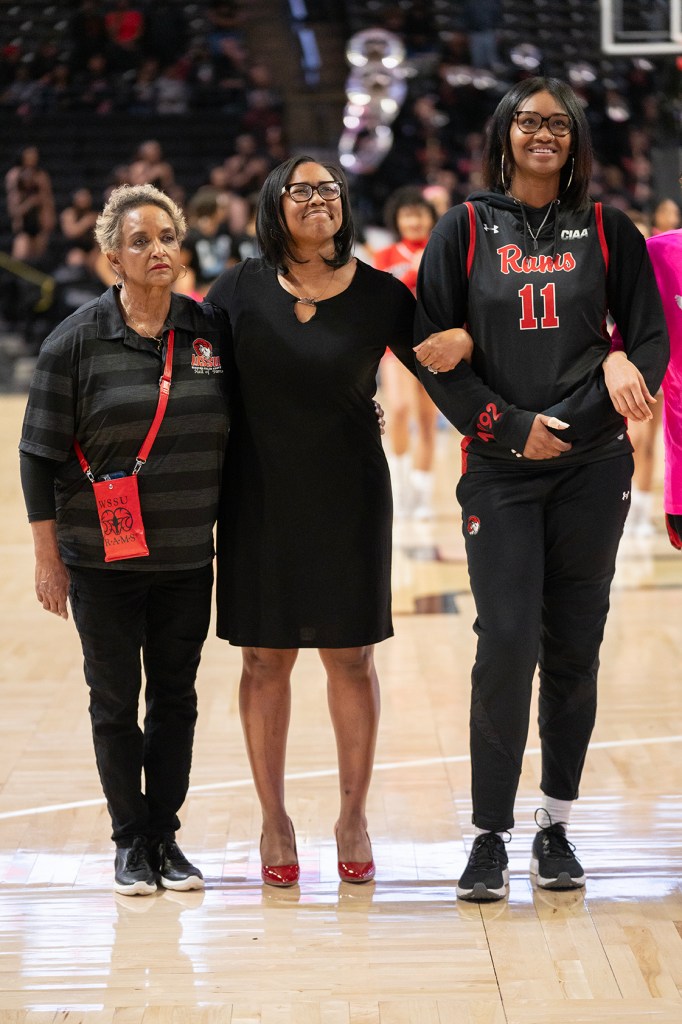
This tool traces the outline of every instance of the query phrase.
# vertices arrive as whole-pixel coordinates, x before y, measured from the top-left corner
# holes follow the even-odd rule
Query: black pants
[[[97,765],[112,822],[112,837],[118,846],[129,846],[134,835],[173,836],[180,824],[177,815],[188,790],[197,702],[195,680],[210,617],[213,570],[211,564],[196,570],[157,572],[79,568],[71,567],[70,602],[83,649],[85,677],[90,690],[90,712]],[[146,677],[144,730],[138,726],[138,707],[141,688],[141,655]]]
[[[470,728],[472,771],[473,824],[499,832],[514,827],[514,804],[528,731],[533,675],[539,663],[539,722],[542,756],[541,790],[548,796],[564,800],[575,800],[596,713],[596,689],[599,658],[617,552],[629,506],[633,460],[630,454],[582,466],[519,471],[501,469],[468,472],[461,479],[456,492],[462,508],[469,573],[477,614],[474,630],[479,638],[473,671]]]

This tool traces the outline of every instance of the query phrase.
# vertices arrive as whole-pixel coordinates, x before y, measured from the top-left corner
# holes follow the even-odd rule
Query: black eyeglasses
[[[554,114],[544,118],[538,112],[527,110],[522,110],[514,113],[517,125],[520,131],[526,134],[535,134],[545,122],[551,134],[557,137],[563,137],[569,134],[572,128],[572,119],[569,115],[561,114]]]
[[[339,198],[342,188],[341,183],[336,181],[329,181],[313,186],[307,183],[291,183],[282,187],[281,194],[287,193],[294,202],[301,203],[309,201],[312,197],[313,193],[317,192],[321,199],[325,201],[331,201]]]

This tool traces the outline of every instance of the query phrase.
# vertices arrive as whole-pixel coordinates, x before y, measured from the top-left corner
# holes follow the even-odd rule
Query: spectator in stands
[[[281,126],[283,101],[280,91],[273,87],[272,76],[270,70],[266,64],[260,62],[251,65],[247,70],[246,93],[246,111],[241,121],[241,125],[245,131],[254,133],[262,139],[269,128]]]
[[[222,0],[215,0],[206,5],[206,17],[209,23],[208,42],[212,52],[217,53],[220,49],[222,41],[227,38],[242,42],[243,38],[242,31],[243,13],[236,4]]]
[[[104,20],[109,42],[108,49],[112,67],[118,70],[124,70],[134,67],[141,53],[141,45],[144,28],[144,16],[141,10],[131,6],[130,0],[115,0],[113,7],[105,16]]]
[[[98,251],[97,247],[88,253],[78,246],[67,250],[62,261],[55,269],[52,274],[55,284],[54,300],[49,311],[50,321],[46,327],[51,331],[55,326],[85,303],[100,296],[104,290],[105,286],[93,268],[93,254]]]
[[[226,35],[220,41],[211,56],[212,72],[217,91],[216,98],[222,112],[235,116],[241,116],[245,110],[245,102],[247,55],[240,41]]]
[[[476,68],[484,68],[494,70],[499,67],[500,61],[497,46],[497,32],[502,20],[501,0],[467,0],[464,7],[464,23],[467,30],[471,65]]]
[[[79,250],[87,259],[96,247],[94,228],[99,211],[95,208],[92,192],[86,187],[82,187],[77,189],[72,193],[70,205],[63,209],[59,217],[59,221],[62,235],[68,242],[70,250]]]
[[[224,168],[227,176],[226,183],[228,188],[241,194],[245,194],[260,189],[270,169],[269,160],[259,151],[256,137],[249,133],[241,133],[235,140],[235,152],[224,161]]]
[[[14,42],[3,46],[0,50],[0,97],[2,97],[7,89],[11,86],[15,79],[23,57],[21,46]]]
[[[194,196],[188,205],[187,214],[190,227],[183,242],[182,260],[193,277],[193,294],[204,296],[211,285],[224,270],[238,261],[235,257],[235,245],[229,230],[223,218],[223,211],[218,204],[216,191],[209,187],[203,187]]]
[[[164,159],[160,143],[154,139],[143,142],[139,145],[134,158],[128,169],[128,180],[130,184],[150,184],[166,192],[173,186],[175,178],[174,172],[169,162]]]
[[[73,47],[70,60],[71,68],[74,73],[81,70],[92,56],[104,53],[107,45],[108,38],[101,5],[97,0],[82,0],[81,4],[70,20],[69,34]]]
[[[656,235],[667,231],[676,230],[682,226],[682,218],[680,208],[675,200],[670,198],[665,198],[658,203],[654,210],[652,221],[652,234]]]
[[[72,110],[74,98],[70,67],[65,63],[58,63],[44,85],[43,104],[45,112],[50,113],[58,111]]]
[[[155,112],[161,115],[179,115],[187,113],[189,108],[189,89],[187,84],[188,66],[186,62],[180,59],[165,68],[158,77],[156,85],[157,89]]]
[[[101,53],[95,53],[88,58],[85,70],[75,76],[73,88],[75,106],[102,115],[111,113],[115,105],[115,88],[106,57]]]
[[[193,106],[201,108],[215,108],[224,112],[229,112],[232,116],[241,117],[245,109],[245,73],[232,62],[213,54],[206,42],[196,41],[187,53],[190,65],[188,83],[191,90],[191,101]]]
[[[280,163],[289,158],[290,154],[289,148],[287,144],[282,123],[267,127],[264,138],[265,151],[273,167]]]
[[[19,118],[25,119],[33,117],[42,108],[44,91],[42,83],[33,80],[28,64],[21,64],[17,69],[14,79],[0,97],[0,104],[14,110]]]
[[[7,173],[5,179],[7,206],[13,232],[12,257],[32,264],[45,255],[51,234],[54,229],[56,218],[51,179],[49,173],[41,167],[39,150],[33,145],[22,149],[16,163]]]
[[[158,98],[159,66],[158,60],[153,57],[147,57],[138,64],[136,68],[128,71],[122,76],[120,96],[121,102],[131,114],[147,116],[155,113]]]

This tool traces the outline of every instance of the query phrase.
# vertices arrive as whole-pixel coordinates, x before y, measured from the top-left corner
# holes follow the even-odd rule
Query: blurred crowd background
[[[112,282],[94,240],[93,224],[104,198],[117,183],[154,182],[183,205],[190,224],[185,254],[191,273],[182,288],[200,296],[224,267],[255,253],[254,212],[260,186],[273,165],[297,151],[341,163],[347,172],[360,235],[358,255],[368,260],[396,239],[384,214],[398,188],[419,188],[440,214],[479,185],[485,121],[511,83],[538,72],[569,80],[586,106],[597,154],[592,195],[627,211],[645,233],[680,227],[680,130],[682,123],[682,57],[674,52],[604,53],[599,0],[411,0],[391,4],[369,0],[272,0],[190,3],[179,0],[123,0],[43,3],[0,0],[0,161],[4,188],[0,208],[0,390],[23,390],[40,343],[55,323]],[[623,3],[620,16],[645,39],[666,39],[668,2]]]

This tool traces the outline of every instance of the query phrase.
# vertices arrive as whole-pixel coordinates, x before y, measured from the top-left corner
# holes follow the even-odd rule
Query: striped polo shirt
[[[216,518],[223,461],[228,435],[228,388],[233,375],[229,320],[214,306],[174,294],[163,336],[163,351],[158,351],[155,341],[136,335],[123,321],[113,287],[66,318],[43,342],[29,393],[19,450],[60,462],[55,482],[58,544],[66,565],[129,570],[175,570],[197,568],[213,560],[213,527]],[[83,473],[72,446],[76,436],[96,478],[112,472],[130,473],[156,411],[169,327],[175,330],[172,382],[166,413],[149,457],[137,479],[150,556],[106,563],[92,485]]]

